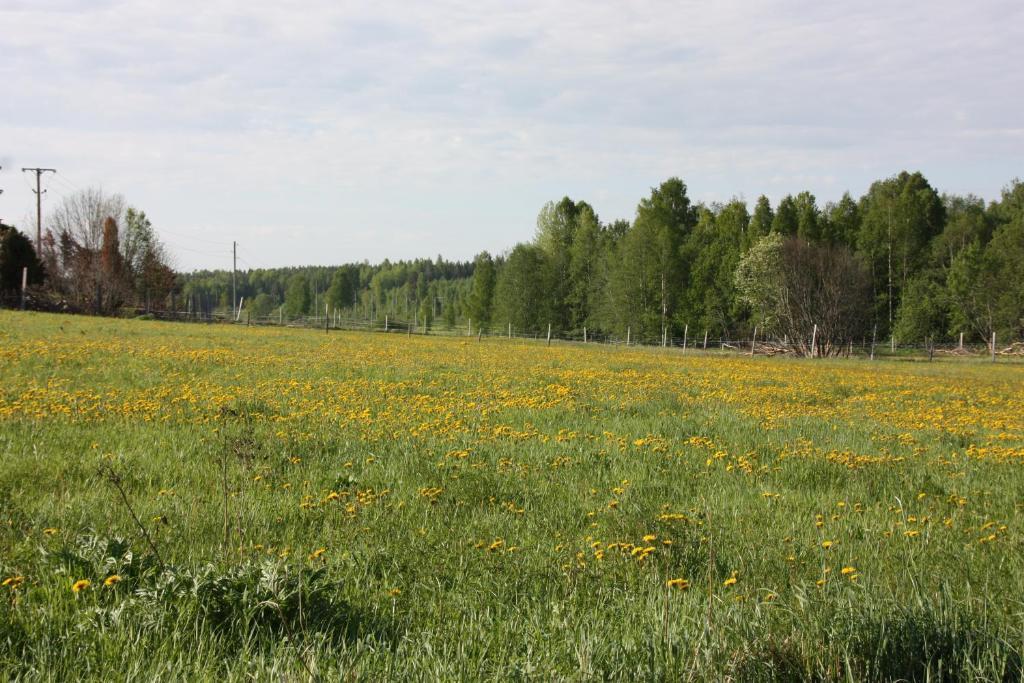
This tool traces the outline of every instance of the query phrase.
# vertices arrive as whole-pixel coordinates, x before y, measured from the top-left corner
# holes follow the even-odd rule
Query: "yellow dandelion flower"
[[[308,560],[314,560],[320,558],[325,554],[326,548],[322,547],[310,553]]]
[[[644,536],[643,535],[642,540],[647,543],[654,541],[657,537],[653,534],[648,534]]]
[[[78,593],[89,588],[91,585],[91,581],[87,579],[81,579],[74,582],[71,589],[74,593]]]
[[[19,576],[12,576],[5,579],[0,583],[3,587],[7,587],[11,589],[15,589],[20,587],[24,581],[24,576],[17,575]]]
[[[107,577],[104,581],[104,586],[108,587],[112,587],[121,581],[121,576],[116,574]]]
[[[855,568],[851,566],[846,566],[841,569],[841,574],[843,575],[847,575],[852,574],[856,572]]]
[[[43,528],[43,533],[48,536],[52,536],[58,533],[59,533],[59,529],[55,528],[45,528],[44,530]]]
[[[830,540],[826,540],[821,543],[821,547],[826,550],[830,549],[834,544],[834,542]]]
[[[388,590],[388,595],[391,597],[396,597],[400,595],[402,591],[398,587]]]
[[[690,584],[689,580],[682,578],[677,578],[673,579],[669,579],[666,583],[667,586],[671,588],[676,588],[681,590],[685,590],[689,588]]]
[[[736,570],[730,576],[730,577],[725,580],[722,585],[725,587],[728,587],[736,584],[738,579]]]

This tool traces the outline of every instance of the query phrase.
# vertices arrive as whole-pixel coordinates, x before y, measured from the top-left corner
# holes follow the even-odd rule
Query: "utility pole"
[[[37,187],[34,191],[37,197],[37,237],[35,246],[37,254],[41,254],[41,227],[42,223],[41,214],[41,196],[44,191],[41,188],[41,175],[46,172],[57,173],[56,169],[48,168],[26,168],[22,167],[22,172],[33,172],[36,176],[36,183]]]
[[[232,318],[235,318],[236,291],[236,280],[237,258],[237,242],[233,240],[233,258],[232,281]]]

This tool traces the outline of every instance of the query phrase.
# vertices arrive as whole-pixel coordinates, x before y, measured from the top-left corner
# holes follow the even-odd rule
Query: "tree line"
[[[0,225],[0,294],[10,295],[20,292],[23,268],[27,271],[34,308],[77,311],[105,315],[116,314],[126,308],[149,310],[152,305],[163,307],[178,289],[178,276],[170,265],[170,257],[145,213],[127,204],[121,195],[106,195],[99,189],[90,188],[65,197],[50,217],[40,243],[34,246],[27,236],[13,226]]]
[[[751,338],[756,328],[805,352],[815,332],[820,351],[828,353],[873,337],[919,343],[956,339],[961,332],[971,341],[988,341],[994,331],[1004,340],[1019,340],[1024,329],[1024,184],[1015,180],[990,204],[975,196],[940,195],[921,173],[903,173],[875,182],[859,200],[847,194],[821,207],[809,191],[784,197],[775,206],[763,195],[750,208],[742,199],[710,204],[692,203],[683,180],[669,178],[638,202],[634,221],[603,223],[588,203],[567,198],[547,204],[539,214],[535,239],[517,245],[501,260],[482,252],[476,259],[468,314],[486,328],[542,333],[549,323],[555,331],[578,336],[583,330],[652,342],[707,331],[715,338]]]
[[[742,199],[710,204],[692,202],[682,179],[668,178],[638,202],[633,220],[602,221],[590,203],[565,197],[541,207],[534,238],[495,256],[482,251],[471,263],[436,259],[238,271],[212,270],[177,274],[145,213],[95,189],[68,196],[51,217],[38,255],[26,237],[10,226],[0,227],[0,284],[7,292],[20,287],[21,266],[30,266],[30,281],[79,310],[108,313],[126,305],[208,313],[233,311],[242,299],[246,315],[284,317],[338,315],[375,321],[394,320],[451,329],[472,324],[476,330],[542,335],[549,326],[556,335],[626,338],[647,342],[705,333],[719,339],[749,339],[755,332],[806,352],[812,336],[825,354],[873,338],[913,343],[955,340],[962,333],[970,341],[1018,340],[1024,332],[1024,182],[1012,181],[995,201],[938,192],[921,173],[904,172],[873,183],[864,195],[821,204],[808,192],[785,196],[775,206],[763,195],[750,206]]]
[[[289,319],[306,316],[341,315],[347,317],[381,322],[386,318],[428,326],[443,325],[451,329],[465,320],[466,302],[473,272],[473,263],[447,261],[438,256],[435,260],[389,261],[374,265],[368,263],[348,264],[333,267],[317,266],[245,270],[234,274],[234,291],[246,314],[259,318],[277,316]],[[206,270],[181,275],[183,297],[199,310],[214,312],[232,310],[232,271]]]

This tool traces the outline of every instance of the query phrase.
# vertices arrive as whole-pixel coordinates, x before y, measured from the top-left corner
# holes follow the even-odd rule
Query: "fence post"
[[[27,267],[23,267],[22,277],[21,298],[21,309],[25,310],[26,306],[27,284],[27,278],[28,276]]]
[[[870,360],[873,361],[875,357],[875,349],[877,330],[877,323],[873,327],[873,332],[871,345],[870,352]]]
[[[389,317],[386,313],[385,320],[384,331],[388,333],[389,327]]]
[[[817,353],[816,340],[818,327],[817,324],[814,324],[812,335],[811,350],[811,358],[817,357]]]
[[[688,323],[684,327],[684,336],[682,346],[682,351],[684,355],[686,350],[687,345],[688,335]]]
[[[706,329],[705,332],[703,343],[703,350],[706,351],[707,347],[708,336],[708,332]]]
[[[547,345],[550,346],[551,338],[551,324],[549,321],[547,332]]]
[[[630,346],[631,336],[631,326],[627,326],[627,335],[626,346]]]
[[[587,344],[587,329],[585,325],[583,328],[583,342]]]
[[[991,349],[991,358],[992,362],[996,362],[996,332],[994,331],[992,332]]]
[[[964,335],[962,331],[959,336],[959,350],[963,351],[963,337]]]
[[[511,323],[509,321],[508,325],[508,328],[507,337],[510,341],[512,336],[511,333]]]
[[[753,335],[750,354],[752,358],[755,354],[756,340],[757,331],[758,327],[756,325],[753,331]]]
[[[472,321],[470,317],[468,320],[467,336],[470,337],[472,336]]]

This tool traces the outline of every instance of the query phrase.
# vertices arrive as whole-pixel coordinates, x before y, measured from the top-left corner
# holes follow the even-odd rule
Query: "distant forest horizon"
[[[449,261],[443,257],[316,266],[174,272],[168,250],[144,212],[95,188],[70,196],[48,216],[39,245],[12,226],[0,226],[0,283],[9,302],[19,295],[22,269],[27,266],[37,307],[117,315],[139,310],[237,313],[240,304],[247,317],[297,318],[310,316],[410,323],[423,330],[462,328],[533,335],[551,329],[556,336],[627,337],[643,343],[706,333],[713,338],[751,339],[756,330],[805,353],[813,335],[824,354],[870,339],[933,343],[963,338],[973,343],[1019,342],[1024,334],[1024,183],[1015,178],[995,200],[938,192],[920,172],[903,172],[874,182],[859,199],[848,194],[821,206],[810,191],[785,196],[774,205],[763,194],[751,206],[743,199],[712,203],[692,203],[684,180],[672,176],[638,200],[634,219],[604,222],[587,200],[564,197],[541,206],[533,239],[494,255],[482,250],[472,261]]]
[[[692,203],[683,180],[671,177],[638,201],[634,219],[603,222],[588,201],[565,197],[540,208],[534,240],[513,245],[501,254],[480,253],[471,261],[449,261],[442,257],[369,263],[239,270],[234,292],[253,316],[333,314],[378,321],[386,316],[450,330],[471,320],[483,330],[538,333],[550,326],[557,333],[625,334],[628,327],[634,339],[656,341],[662,337],[707,331],[715,337],[749,337],[755,327],[781,338],[803,337],[814,324],[833,346],[870,336],[910,343],[965,338],[986,343],[995,331],[1002,340],[1019,340],[1024,329],[1024,184],[1015,178],[993,202],[971,195],[940,194],[920,172],[904,172],[876,182],[859,199],[847,194],[821,206],[810,192],[784,196],[775,206],[763,194],[750,206],[741,198],[721,203]],[[231,310],[231,270],[201,270],[179,275],[182,296],[209,310]]]

